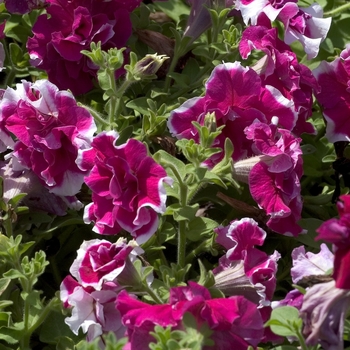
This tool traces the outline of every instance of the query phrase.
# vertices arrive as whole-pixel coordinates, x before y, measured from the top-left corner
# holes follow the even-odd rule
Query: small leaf
[[[295,307],[287,306],[283,306],[277,308],[272,311],[270,319],[264,326],[270,326],[271,331],[278,335],[283,336],[297,336],[297,331],[301,328],[301,324],[299,321],[300,317],[299,316],[299,311]]]

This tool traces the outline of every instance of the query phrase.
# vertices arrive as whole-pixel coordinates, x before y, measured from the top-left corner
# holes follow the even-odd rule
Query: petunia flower
[[[344,345],[343,336],[344,326],[344,322],[347,312],[350,308],[350,290],[337,288],[335,280],[330,282],[317,284],[308,289],[303,300],[303,305],[300,311],[304,326],[303,332],[306,337],[306,343],[311,346],[320,344],[323,349],[336,350],[342,350]]]
[[[85,207],[84,218],[86,223],[93,221],[95,225],[93,231],[102,234],[117,234],[123,229],[129,232],[136,240],[138,244],[144,243],[154,234],[158,226],[158,213],[164,213],[165,209],[166,195],[164,183],[172,184],[172,180],[167,175],[164,169],[153,160],[147,153],[147,148],[142,142],[132,139],[120,146],[115,145],[118,135],[114,132],[102,132],[94,138],[91,149],[81,152],[77,163],[82,170],[91,170],[90,174],[85,178],[85,182],[92,191],[92,202]]]
[[[213,146],[223,148],[226,137],[230,139],[234,145],[233,160],[239,160],[253,155],[251,148],[252,142],[245,137],[244,129],[256,120],[269,123],[275,115],[279,118],[280,125],[289,129],[293,128],[297,117],[293,102],[285,98],[276,88],[263,84],[259,75],[251,68],[242,66],[239,62],[221,64],[215,67],[205,86],[206,90],[204,97],[195,97],[187,101],[181,106],[171,112],[168,122],[169,130],[175,137],[193,139],[198,142],[198,134],[191,122],[195,121],[203,125],[205,115],[209,112],[215,112],[217,126],[225,126],[219,136],[214,142]],[[209,166],[215,165],[220,159],[207,160]]]
[[[315,58],[319,51],[319,47],[322,41],[324,41],[329,30],[331,22],[331,18],[322,18],[323,11],[320,5],[316,3],[307,8],[300,8],[297,4],[297,0],[283,0],[279,1],[265,0],[236,0],[236,7],[241,13],[244,21],[247,26],[249,22],[253,25],[258,25],[265,21],[265,15],[272,22],[279,19],[284,25],[284,42],[289,45],[295,41],[299,41],[303,47],[309,59]]]
[[[120,238],[115,244],[108,241],[96,239],[88,241],[84,241],[77,252],[77,257],[71,265],[70,272],[83,287],[92,287],[97,290],[100,290],[105,282],[114,282],[121,285],[119,277],[123,274],[123,270],[128,271],[128,276],[124,276],[123,280],[128,279],[131,286],[137,279],[137,272],[132,273],[132,263],[135,259],[137,255],[142,254],[142,249],[137,246],[136,242],[132,241],[126,243],[126,239]]]
[[[349,270],[350,256],[350,220],[349,199],[349,195],[344,195],[339,198],[345,203],[339,202],[338,205],[340,216],[339,220],[334,218],[323,223],[317,231],[318,233],[317,240],[321,239],[333,244],[334,260],[333,278],[335,279],[337,288],[350,290],[350,274]]]
[[[39,9],[43,8],[49,4],[46,0],[5,0],[1,2],[5,2],[6,10],[10,13],[15,14],[19,14],[24,15],[22,14],[28,13],[35,9]]]
[[[174,329],[181,329],[183,315],[188,312],[194,316],[199,327],[205,322],[213,332],[209,339],[213,340],[216,349],[223,350],[233,346],[236,350],[247,349],[248,345],[257,346],[263,335],[263,323],[259,312],[256,305],[241,296],[226,298],[220,298],[212,299],[208,290],[204,287],[190,281],[187,286],[171,288],[169,300],[168,304],[156,305],[150,305],[137,300],[130,296],[124,291],[119,294],[116,305],[122,316],[122,322],[128,329],[130,348],[139,350],[148,349],[148,343],[152,340],[148,332],[153,329],[156,324],[164,327],[170,326]],[[204,350],[211,348],[204,346]]]
[[[101,48],[106,51],[111,48],[120,48],[124,47],[131,34],[132,28],[130,18],[130,12],[140,4],[141,0],[116,0],[112,1],[78,0],[46,0],[50,5],[47,9],[47,14],[40,15],[32,29],[34,36],[28,39],[27,46],[32,65],[46,71],[50,81],[57,85],[60,89],[70,89],[75,95],[86,93],[92,89],[97,75],[98,67],[92,63],[90,59],[82,54],[81,50],[90,50],[90,44],[101,42]],[[121,69],[117,71],[117,77],[124,71]]]
[[[53,84],[46,80],[41,80],[31,83],[23,80],[21,84],[16,84],[16,89],[8,87],[5,91],[0,103],[0,133],[2,141],[0,143],[3,152],[7,147],[14,149],[13,156],[13,166],[14,170],[30,169],[35,173],[43,184],[53,193],[60,196],[73,196],[78,193],[84,180],[84,176],[87,172],[79,169],[75,162],[78,155],[78,150],[89,148],[96,127],[92,116],[85,108],[78,106],[72,94],[67,91],[61,91]],[[11,134],[18,140],[13,142]]]
[[[350,124],[348,116],[350,109],[350,95],[349,91],[350,71],[349,61],[350,45],[349,43],[338,58],[331,62],[322,61],[321,63],[313,72],[321,88],[321,90],[315,94],[316,98],[322,107],[324,116],[327,122],[326,127],[326,136],[329,142],[333,143],[339,141],[349,141],[350,135]]]
[[[216,239],[217,243],[223,245],[227,250],[225,255],[219,259],[219,265],[213,271],[215,279],[215,284],[217,288],[223,287],[230,295],[243,295],[248,299],[262,306],[270,305],[276,285],[277,262],[281,255],[276,251],[270,256],[254,247],[263,245],[266,236],[266,232],[260,228],[254,220],[249,218],[242,218],[244,219],[233,221],[228,227],[220,227],[214,230],[218,235]],[[231,288],[228,286],[231,282]],[[241,284],[238,283],[238,279]],[[248,287],[242,288],[244,286]]]
[[[67,276],[61,284],[60,290],[60,297],[66,308],[71,308],[72,312],[71,316],[66,318],[65,322],[70,328],[74,334],[78,335],[80,327],[82,332],[87,334],[87,340],[91,341],[105,333],[112,331],[119,338],[123,337],[126,329],[121,322],[121,316],[119,312],[115,307],[115,302],[119,292],[115,287],[110,288],[106,283],[100,291],[90,287],[85,288],[70,276]]]
[[[313,92],[319,90],[317,82],[310,69],[304,65],[299,63],[295,54],[283,41],[278,38],[277,28],[271,28],[270,24],[263,25],[251,26],[244,30],[239,46],[240,53],[245,60],[253,50],[260,50],[267,55],[261,59],[262,66],[258,72],[261,77],[264,84],[270,85],[276,88],[288,99],[294,102],[295,111],[299,114],[295,124],[291,127],[283,126],[297,135],[301,135],[303,132],[310,133],[315,133],[315,129],[311,123],[306,120],[312,116],[313,96]],[[251,68],[255,69],[258,66],[259,62]]]
[[[319,253],[315,254],[311,252],[305,252],[305,248],[303,245],[294,249],[292,252],[293,266],[291,269],[291,274],[293,283],[297,284],[303,277],[313,275],[324,275],[333,268],[333,264],[334,256],[332,252],[328,248],[325,243],[321,244],[321,249]]]

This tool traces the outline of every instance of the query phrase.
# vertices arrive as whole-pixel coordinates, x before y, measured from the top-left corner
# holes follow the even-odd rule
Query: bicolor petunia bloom
[[[284,25],[285,32],[284,35],[284,42],[289,45],[295,41],[299,41],[303,47],[309,59],[315,58],[319,51],[319,47],[321,43],[326,37],[331,25],[331,18],[323,18],[323,12],[322,8],[319,4],[315,3],[306,8],[300,8],[297,4],[297,0],[283,0],[279,1],[269,0],[236,0],[236,8],[240,11],[246,26],[249,22],[253,25],[258,25],[265,21],[265,16],[272,22],[279,19]]]
[[[123,337],[126,329],[121,322],[121,316],[115,305],[119,291],[115,286],[103,285],[102,289],[96,290],[92,287],[84,287],[70,276],[68,276],[61,282],[60,293],[60,297],[65,307],[72,310],[71,316],[66,318],[65,322],[70,328],[74,334],[78,335],[80,328],[84,334],[85,332],[88,342],[102,335],[111,331],[119,338]]]
[[[318,90],[318,84],[310,69],[304,65],[299,63],[294,52],[291,51],[290,47],[278,38],[278,33],[276,28],[271,28],[269,24],[266,26],[260,25],[247,27],[243,32],[239,47],[240,53],[245,60],[253,50],[258,50],[262,51],[267,55],[251,68],[258,69],[259,74],[262,78],[263,83],[275,87],[288,99],[294,101],[295,110],[298,114],[297,120],[290,120],[291,124],[289,127],[286,123],[282,126],[297,135],[301,135],[303,132],[310,133],[315,133],[315,129],[311,123],[306,120],[312,116],[313,96],[313,92]]]
[[[323,109],[323,115],[327,122],[326,131],[326,136],[330,142],[345,141],[349,141],[350,137],[350,124],[349,120],[350,104],[350,94],[349,90],[350,72],[350,60],[349,56],[350,52],[350,44],[348,44],[338,57],[334,61],[330,62],[322,61],[321,63],[313,72],[320,86],[321,91],[315,94],[316,98],[322,107]]]
[[[262,319],[256,305],[241,296],[237,296],[228,298],[218,298],[212,299],[208,290],[204,287],[194,282],[189,281],[188,286],[170,288],[170,292],[169,303],[161,305],[150,305],[137,300],[129,295],[124,291],[119,294],[116,305],[122,316],[122,322],[128,329],[129,342],[130,349],[140,350],[148,349],[149,342],[155,340],[149,335],[149,331],[154,329],[154,325],[170,326],[174,329],[181,329],[182,319],[185,313],[189,313],[194,316],[199,327],[205,322],[213,332],[209,338],[213,340],[216,349],[223,350],[234,346],[236,350],[246,349],[251,344],[254,348],[261,340],[264,332]],[[212,348],[206,346],[202,349],[207,349]]]
[[[136,240],[138,244],[146,242],[155,232],[158,226],[158,213],[165,213],[166,193],[163,183],[172,184],[172,179],[168,177],[165,170],[148,155],[146,146],[141,142],[131,138],[125,144],[118,146],[114,145],[119,135],[114,132],[103,132],[96,136],[93,140],[91,149],[81,152],[76,164],[83,170],[91,170],[90,174],[85,178],[85,182],[92,191],[92,202],[85,207],[84,219],[86,223],[93,221],[95,225],[93,231],[102,234],[117,234],[123,229],[130,233]]]
[[[84,181],[84,176],[88,173],[78,168],[75,162],[78,155],[78,150],[89,148],[96,127],[92,115],[84,108],[79,106],[71,93],[67,91],[61,91],[53,84],[46,80],[39,80],[34,83],[24,81],[16,85],[16,89],[8,87],[4,93],[0,103],[0,125],[2,140],[2,151],[7,147],[13,149],[13,170],[28,169],[33,171],[44,185],[53,193],[60,196],[73,196],[79,192]],[[16,138],[16,143],[12,139],[11,134]]]
[[[223,147],[226,137],[230,139],[234,146],[233,160],[238,160],[253,155],[251,148],[252,142],[245,137],[243,130],[255,120],[270,123],[274,116],[278,116],[280,125],[288,129],[294,127],[297,117],[293,102],[284,97],[281,92],[272,86],[263,85],[261,78],[254,70],[248,67],[244,67],[238,62],[221,64],[215,67],[205,86],[206,88],[205,96],[192,98],[176,109],[171,112],[168,123],[169,130],[175,137],[198,140],[198,134],[191,122],[195,121],[203,125],[205,116],[209,112],[215,112],[217,126],[225,126],[219,136],[214,142],[214,147]]]
[[[265,252],[259,250],[254,246],[262,246],[266,236],[266,232],[260,228],[254,220],[250,218],[242,218],[244,219],[234,221],[228,226],[224,227],[220,227],[214,230],[218,234],[216,241],[224,247],[227,251],[225,255],[220,258],[218,267],[213,270],[217,288],[223,287],[224,292],[228,291],[233,295],[243,295],[248,299],[262,306],[270,305],[276,285],[277,262],[281,255],[276,250],[272,255],[268,256]],[[245,286],[250,284],[250,288],[241,288],[239,284],[233,281],[238,278]],[[227,288],[229,279],[236,288]],[[251,290],[255,288],[255,293]],[[246,278],[244,280],[243,272]],[[237,268],[241,265],[241,269]]]
[[[97,290],[100,290],[105,282],[114,282],[116,285],[120,284],[119,276],[124,281],[126,277],[124,272],[124,277],[120,276],[124,270],[129,272],[129,284],[132,285],[132,281],[136,272],[130,273],[133,267],[132,262],[135,260],[136,256],[143,253],[142,249],[138,247],[137,243],[133,240],[126,244],[126,239],[120,238],[115,244],[108,241],[96,239],[88,241],[84,241],[77,252],[77,256],[70,268],[70,272],[83,287],[92,287]]]
[[[300,146],[301,140],[295,137],[290,131],[279,128],[273,124],[268,125],[260,122],[255,122],[244,130],[248,139],[253,141],[253,148],[260,159],[251,169],[249,173],[248,180],[250,191],[253,198],[261,208],[263,208],[270,217],[266,225],[276,232],[284,234],[297,236],[302,230],[296,221],[300,220],[302,207],[300,180],[303,172],[302,165],[302,152]]]
[[[102,49],[106,51],[111,48],[120,48],[124,47],[132,32],[132,27],[129,13],[140,4],[141,0],[116,0],[112,1],[76,0],[46,0],[49,4],[46,14],[39,16],[32,29],[34,36],[28,39],[27,46],[32,65],[46,71],[50,81],[54,83],[61,89],[69,89],[75,94],[82,94],[91,90],[94,86],[98,68],[90,59],[81,53],[82,50],[90,50],[90,44],[101,42]],[[117,75],[121,74],[123,70],[118,70]]]

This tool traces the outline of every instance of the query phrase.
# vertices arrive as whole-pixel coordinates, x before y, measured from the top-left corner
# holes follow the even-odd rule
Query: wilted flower
[[[89,50],[91,42],[101,42],[102,49],[106,51],[111,48],[119,48],[124,47],[131,34],[132,28],[130,18],[130,12],[140,4],[141,0],[128,0],[100,1],[90,0],[86,1],[80,0],[48,0],[49,6],[46,14],[40,15],[32,29],[34,36],[28,39],[27,46],[32,65],[45,70],[48,74],[49,80],[54,83],[61,89],[69,89],[75,94],[84,94],[93,88],[93,82],[97,75],[98,67],[92,63],[90,59],[82,54],[81,50]],[[123,72],[119,69],[118,74]]]
[[[72,94],[67,91],[59,91],[57,87],[45,79],[31,83],[23,80],[21,84],[16,84],[16,90],[9,87],[6,90],[0,103],[0,116],[2,151],[8,147],[14,149],[13,158],[13,170],[31,169],[52,193],[62,196],[73,196],[78,193],[84,180],[84,176],[87,172],[79,169],[75,162],[78,155],[78,151],[89,147],[96,128],[92,115],[84,108],[79,107]],[[18,140],[15,144],[11,137],[11,132]]]
[[[350,307],[350,290],[336,288],[334,280],[329,282],[317,284],[308,289],[304,296],[303,303],[300,313],[303,320],[304,326],[303,332],[306,337],[306,341],[307,345],[315,345],[320,344],[323,349],[328,350],[342,350],[344,345],[343,337],[344,325],[344,319]]]
[[[92,191],[92,203],[85,207],[84,222],[95,222],[94,231],[103,234],[117,234],[123,229],[131,233],[139,244],[144,243],[154,234],[158,226],[158,213],[164,213],[166,197],[164,183],[172,184],[172,180],[167,175],[164,169],[159,165],[148,155],[146,146],[141,142],[130,138],[127,143],[119,146],[115,145],[118,135],[114,132],[103,132],[94,138],[91,149],[82,152],[77,162],[82,170],[91,170],[89,176],[85,177],[85,181]]]

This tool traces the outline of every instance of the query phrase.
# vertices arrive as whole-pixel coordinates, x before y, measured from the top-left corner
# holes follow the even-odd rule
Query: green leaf
[[[270,319],[264,326],[270,326],[271,331],[278,335],[283,336],[297,336],[298,331],[300,331],[302,325],[302,321],[299,316],[299,311],[295,307],[287,306],[283,306],[277,308],[272,311]]]
[[[219,224],[215,221],[206,217],[197,217],[190,221],[190,222],[188,226],[188,231],[186,234],[186,236],[189,240],[194,241],[198,241],[204,238],[210,234],[213,233],[214,227],[215,229],[218,225]]]

